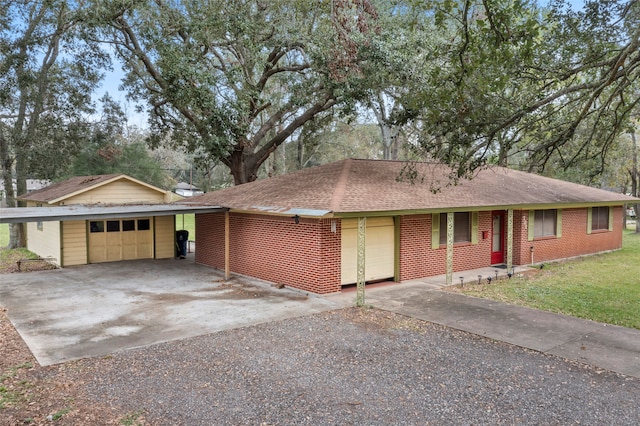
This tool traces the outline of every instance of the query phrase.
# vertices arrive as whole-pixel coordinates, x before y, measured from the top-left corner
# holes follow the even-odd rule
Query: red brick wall
[[[400,216],[400,277],[401,281],[430,276],[446,274],[446,247],[442,246],[434,251],[431,247],[431,214],[422,215]],[[463,243],[454,245],[454,271],[458,271],[478,268],[491,265],[491,236],[492,218],[491,211],[479,212],[478,233],[478,244]],[[482,231],[487,231],[487,239],[482,238]]]
[[[236,214],[231,213],[230,218],[230,270],[234,272],[320,294],[340,291],[340,226],[337,220],[335,233],[331,232],[331,220],[306,219],[301,217],[299,224],[295,224],[292,218],[260,215]],[[196,250],[196,262],[222,269],[224,268],[224,214],[196,215],[196,232],[198,236]]]
[[[296,225],[291,218],[261,215],[254,215],[231,213],[230,218],[230,267],[232,272],[238,273],[320,294],[340,291],[341,228],[339,219],[335,219],[336,225],[335,233],[331,231],[331,220],[303,219]],[[514,227],[513,264],[524,265],[531,263],[530,247],[534,245],[534,262],[540,262],[617,249],[622,246],[622,208],[617,206],[614,210],[614,232],[586,233],[587,209],[563,209],[563,224],[562,237],[529,241],[527,228],[528,211],[514,211]],[[446,273],[446,247],[431,249],[431,214],[400,216],[400,281],[408,280]],[[197,237],[196,262],[224,270],[224,213],[196,214],[196,231]],[[454,246],[454,271],[466,270],[489,266],[491,261],[491,234],[492,218],[491,211],[479,212],[478,244],[462,244]],[[487,234],[487,239],[481,238],[484,230]]]
[[[198,263],[224,270],[224,267],[225,225],[224,213],[209,213],[205,214],[195,214],[195,220],[196,236],[197,236],[195,256],[196,263]]]
[[[595,231],[591,234],[587,234],[587,209],[564,209],[562,213],[562,234],[560,238],[544,238],[528,241],[528,233],[527,229],[528,223],[528,211],[516,212],[519,217],[519,221],[527,226],[521,226],[521,231],[518,236],[514,235],[514,257],[514,264],[531,264],[531,247],[533,247],[534,263],[560,259],[618,249],[622,247],[622,206],[614,207],[613,226],[613,231]]]

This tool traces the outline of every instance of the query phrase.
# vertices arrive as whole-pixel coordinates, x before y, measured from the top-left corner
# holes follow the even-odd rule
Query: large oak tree
[[[152,128],[155,135],[171,134],[170,140],[207,160],[218,159],[229,168],[237,185],[255,180],[260,166],[277,148],[306,123],[343,106],[351,106],[364,77],[360,62],[360,49],[368,44],[368,36],[375,33],[376,11],[368,0],[342,0],[315,2],[300,0],[171,1],[157,0],[140,2],[104,0],[94,2],[95,19],[102,29],[103,41],[111,43],[128,73],[126,86],[133,97],[149,106]]]

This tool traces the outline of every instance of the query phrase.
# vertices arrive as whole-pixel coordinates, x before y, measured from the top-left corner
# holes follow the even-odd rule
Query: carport
[[[166,228],[174,226],[174,217],[178,214],[223,212],[227,209],[217,206],[185,205],[171,204],[127,204],[123,205],[77,205],[46,207],[0,208],[0,223],[59,222],[59,233],[60,255],[64,249],[65,258],[67,258],[71,250],[89,252],[84,254],[86,260],[74,263],[64,263],[62,254],[57,261],[63,267],[68,265],[148,258],[163,258],[172,257],[175,244],[175,234]],[[73,245],[63,248],[68,239],[62,239],[63,235],[76,235]],[[155,232],[155,228],[161,224],[165,231],[160,235]],[[153,250],[162,242],[162,253]],[[113,256],[113,246],[119,249]],[[29,231],[37,232],[35,227]]]
[[[161,204],[155,205],[143,204],[138,205],[103,206],[99,205],[76,205],[53,207],[34,207],[0,208],[0,223],[23,223],[43,221],[82,220],[113,218],[119,219],[137,217],[142,215],[161,216],[169,216],[178,214],[223,212],[229,209],[218,206],[175,204]]]
[[[334,302],[308,296],[294,290],[273,288],[269,283],[238,277],[230,278],[227,240],[219,242],[226,246],[226,271],[218,271],[205,266],[173,259],[149,259],[89,264],[78,267],[3,276],[0,288],[0,305],[7,309],[10,319],[41,365],[48,365],[91,356],[101,356],[120,350],[205,334],[227,329],[333,309],[337,306]],[[225,207],[182,204],[141,205],[111,206],[83,205],[13,208],[0,209],[0,223],[23,223],[45,221],[86,221],[87,226],[95,220],[122,220],[144,216],[165,217],[188,213],[228,213]]]

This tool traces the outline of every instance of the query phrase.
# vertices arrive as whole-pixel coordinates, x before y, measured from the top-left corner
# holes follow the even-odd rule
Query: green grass
[[[18,405],[29,400],[29,389],[33,387],[31,383],[25,380],[20,380],[5,387],[5,382],[10,381],[18,375],[18,370],[25,369],[29,369],[33,367],[32,363],[27,362],[13,367],[4,373],[0,375],[0,410]]]
[[[0,248],[5,247],[9,244],[9,224],[0,224]]]
[[[544,269],[533,275],[495,282],[490,285],[479,285],[462,289],[465,294],[511,303],[611,324],[640,329],[640,234],[636,234],[632,231],[625,231],[623,237],[623,248],[619,251],[562,262],[545,264]]]
[[[189,240],[195,240],[195,214],[176,214],[176,230],[180,230],[184,229],[189,232]]]
[[[56,421],[60,419],[65,415],[71,411],[71,409],[69,408],[66,408],[59,410],[54,413],[51,415],[51,419],[52,421]]]
[[[138,426],[142,424],[142,420],[141,419],[142,415],[142,411],[135,411],[127,414],[119,420],[119,424],[125,426]]]
[[[25,248],[19,248],[10,250],[2,248],[0,248],[0,264],[7,262],[13,263],[20,259],[34,259],[38,258],[38,255],[32,252]]]

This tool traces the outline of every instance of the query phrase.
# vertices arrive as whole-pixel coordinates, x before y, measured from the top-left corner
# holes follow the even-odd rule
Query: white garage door
[[[151,218],[138,218],[134,219],[121,219],[89,221],[89,263],[95,263],[139,259],[153,258],[153,235]]]
[[[395,254],[394,221],[392,217],[383,217],[379,218],[366,218],[365,252],[365,281],[371,281],[385,279],[394,277]],[[341,259],[341,285],[357,283],[357,219],[342,219]]]

